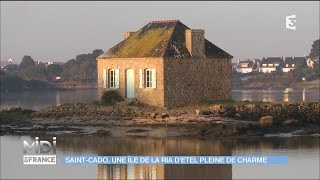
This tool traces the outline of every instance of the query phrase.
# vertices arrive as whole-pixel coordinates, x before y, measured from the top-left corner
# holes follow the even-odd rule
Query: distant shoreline
[[[63,85],[51,83],[47,85],[51,87],[41,87],[23,88],[15,88],[17,89],[1,87],[1,93],[14,92],[22,92],[39,91],[66,91],[71,90],[69,91],[76,90],[90,90],[97,89],[96,83],[92,83],[91,85],[75,85],[74,87],[73,83],[68,84],[66,87],[61,86]]]

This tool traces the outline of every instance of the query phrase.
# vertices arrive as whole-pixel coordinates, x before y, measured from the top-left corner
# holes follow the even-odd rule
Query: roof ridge
[[[151,23],[175,23],[180,21],[177,19],[173,19],[171,20],[155,20],[148,22]]]
[[[177,29],[177,24],[180,22],[182,24],[184,24],[179,21],[178,19],[177,21],[175,21],[174,29],[166,45],[165,49],[162,54],[162,57],[164,57],[168,49],[169,45],[169,43],[170,45],[173,40],[173,36]]]

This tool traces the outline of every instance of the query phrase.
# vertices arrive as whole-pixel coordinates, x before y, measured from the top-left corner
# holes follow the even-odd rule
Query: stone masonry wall
[[[163,74],[163,58],[109,58],[105,59],[97,59],[98,75],[98,90],[100,98],[104,90],[103,87],[103,69],[120,69],[119,76],[119,91],[124,98],[126,94],[126,78],[125,74],[127,69],[134,69],[134,86],[135,96],[138,101],[154,106],[164,106],[164,97]],[[148,68],[156,68],[156,74],[157,84],[155,89],[151,88],[142,88],[144,89],[139,88],[139,69],[145,69]]]
[[[231,99],[231,59],[222,58],[212,59],[176,59],[173,58],[169,59],[165,59],[164,71],[165,73],[164,94],[165,106],[169,107],[194,103],[205,101],[219,100],[226,99]]]

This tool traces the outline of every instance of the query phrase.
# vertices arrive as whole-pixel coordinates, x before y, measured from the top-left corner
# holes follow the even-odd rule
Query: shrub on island
[[[102,96],[100,102],[103,105],[113,105],[117,103],[117,102],[124,101],[124,99],[120,94],[118,91],[114,90],[108,90],[110,91],[105,91]]]

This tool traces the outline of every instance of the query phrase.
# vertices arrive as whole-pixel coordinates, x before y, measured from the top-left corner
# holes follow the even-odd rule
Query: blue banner
[[[288,164],[288,156],[63,156],[62,160],[64,164]]]

